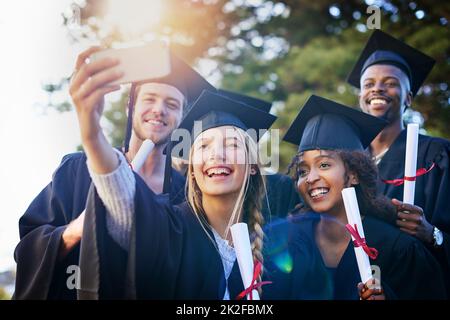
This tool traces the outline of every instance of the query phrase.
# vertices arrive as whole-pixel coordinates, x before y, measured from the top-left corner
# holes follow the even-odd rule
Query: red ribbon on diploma
[[[415,181],[417,177],[424,175],[431,171],[435,166],[435,163],[432,163],[431,167],[429,169],[421,168],[416,171],[416,175],[412,177],[408,177],[406,176],[403,178],[396,179],[390,180],[386,180],[382,179],[383,182],[387,184],[391,184],[395,186],[399,186],[403,184],[405,180],[406,181]]]
[[[259,261],[255,261],[254,265],[254,269],[252,281],[249,287],[247,288],[239,294],[236,298],[236,300],[239,300],[243,298],[248,294],[251,301],[253,298],[252,291],[264,285],[273,283],[270,281],[263,281],[258,283],[256,282],[260,275],[262,267],[262,265]]]
[[[351,235],[352,235],[355,240],[353,241],[354,247],[362,247],[363,249],[372,260],[376,259],[378,255],[378,251],[374,248],[368,246],[365,240],[365,238],[361,238],[361,237],[358,232],[356,223],[353,228],[350,224],[346,224],[346,228]]]

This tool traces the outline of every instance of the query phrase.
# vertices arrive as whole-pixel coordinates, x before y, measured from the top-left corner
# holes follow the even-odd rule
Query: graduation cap
[[[200,133],[212,128],[223,126],[234,126],[244,130],[253,129],[257,132],[257,139],[261,138],[258,134],[260,129],[269,129],[272,124],[276,120],[276,116],[262,110],[235,100],[215,92],[204,90],[200,96],[193,105],[182,121],[179,127],[187,130],[191,132],[191,144]],[[201,121],[201,131],[195,132],[194,125],[196,121]],[[183,153],[179,155],[186,160],[188,155]]]
[[[235,100],[260,109],[268,113],[269,113],[272,106],[272,103],[268,102],[264,100],[249,96],[234,92],[226,90],[220,89],[218,89],[218,93]]]
[[[408,76],[413,96],[415,96],[422,84],[433,67],[435,63],[434,59],[416,49],[393,37],[379,30],[375,30],[370,37],[366,45],[356,63],[347,80],[353,86],[360,88],[360,79],[365,70],[369,67],[376,64],[386,64],[393,65],[399,68]]]
[[[178,89],[184,96],[187,101],[187,105],[191,105],[196,100],[204,89],[213,90],[211,91],[217,90],[211,84],[185,62],[174,54],[172,50],[170,52],[170,57],[171,71],[167,76],[160,78],[133,83],[130,90],[128,104],[128,116],[125,140],[124,145],[125,152],[128,151],[132,130],[132,120],[135,101],[134,102],[136,89],[140,85],[147,83],[162,83],[170,85]]]
[[[299,145],[299,152],[310,150],[324,149],[333,150],[363,150],[367,148],[371,142],[386,125],[385,121],[357,110],[313,94],[307,101],[288,130],[283,139],[284,140],[294,144]]]

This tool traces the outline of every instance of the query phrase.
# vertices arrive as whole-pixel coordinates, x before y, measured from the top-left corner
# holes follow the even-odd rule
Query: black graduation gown
[[[109,235],[106,225],[106,209],[93,188],[89,198],[84,231],[95,235],[94,241],[83,242],[81,252],[82,257],[81,270],[90,270],[88,274],[82,272],[80,299],[220,299],[224,296],[226,283],[221,258],[213,243],[214,237],[211,232],[207,235],[187,202],[174,206],[163,196],[156,196],[136,173],[136,186],[134,226],[132,231],[129,252],[122,251]],[[236,260],[228,284],[230,298],[234,298],[244,289]]]
[[[272,175],[266,175],[267,198],[264,198],[262,208],[262,213],[267,223],[269,223],[273,217],[285,217],[288,213],[294,209],[296,205],[301,201],[292,180],[289,176],[276,173]]]
[[[442,268],[447,286],[448,293],[450,293],[450,159],[450,141],[438,138],[421,135],[419,135],[417,168],[430,168],[434,162],[435,168],[423,176],[417,177],[415,188],[415,204],[419,206],[423,209],[427,221],[441,230],[444,236],[443,249],[439,250],[430,249]],[[404,177],[404,167],[406,143],[406,130],[403,130],[391,146],[378,165],[380,178],[390,180]],[[380,181],[378,187],[380,192],[390,198],[403,199],[403,185],[399,186],[384,183]]]
[[[327,268],[324,263],[320,252],[315,242],[315,228],[320,219],[319,214],[309,212],[292,218],[289,222],[280,224],[274,227],[271,234],[274,232],[278,235],[286,234],[288,239],[285,243],[289,246],[286,249],[290,256],[291,262],[290,272],[282,272],[283,268],[274,258],[273,250],[272,255],[265,255],[267,277],[275,283],[265,290],[265,297],[271,299],[334,299],[339,300],[358,299],[357,284],[361,281],[352,242],[350,242],[337,267],[334,271]],[[446,295],[440,271],[434,258],[418,240],[400,231],[396,228],[382,221],[372,217],[364,217],[363,222],[364,231],[368,245],[377,249],[379,253],[377,259],[371,261],[371,265],[378,265],[381,270],[381,281],[387,299],[445,299]]]
[[[57,259],[61,236],[68,224],[82,213],[85,208],[87,195],[91,181],[86,164],[86,157],[84,153],[79,152],[64,156],[60,165],[53,175],[52,180],[33,201],[19,221],[20,241],[15,250],[14,254],[17,265],[16,283],[14,299],[76,299],[76,290],[68,290],[66,283],[68,278],[71,274],[66,272],[69,265],[79,265],[79,244],[61,261]],[[171,200],[175,203],[179,203],[184,200],[184,187],[185,179],[174,170],[172,171]]]

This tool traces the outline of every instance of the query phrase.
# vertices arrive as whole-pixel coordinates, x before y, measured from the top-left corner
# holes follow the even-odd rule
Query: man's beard
[[[379,119],[386,121],[388,125],[392,124],[401,119],[401,115],[400,114],[396,114],[393,112],[393,108],[392,107],[388,109],[381,115],[374,116],[378,118]]]
[[[385,121],[389,123],[390,122],[389,119],[390,121],[389,117],[390,109],[386,110],[382,115],[378,115],[377,118],[378,118]]]
[[[136,136],[138,138],[143,141],[148,139],[150,138],[146,137],[142,132],[144,130],[138,126],[134,126],[133,129]],[[152,141],[155,145],[156,146],[160,146],[164,145],[168,143],[170,139],[170,135],[165,136],[167,137],[163,137],[163,139],[158,140],[152,139]],[[137,127],[139,128],[134,128]]]

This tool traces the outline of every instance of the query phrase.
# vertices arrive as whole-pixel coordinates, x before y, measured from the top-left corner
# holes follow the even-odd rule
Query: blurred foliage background
[[[407,121],[419,122],[428,134],[450,138],[449,76],[450,40],[450,2],[434,0],[410,1],[406,0],[374,1],[287,0],[283,1],[249,0],[163,0],[155,7],[155,1],[87,0],[74,1],[69,11],[62,13],[69,36],[73,42],[99,42],[109,48],[117,43],[144,41],[156,38],[170,39],[172,45],[182,58],[200,68],[202,74],[214,80],[215,84],[224,89],[232,90],[275,102],[272,111],[280,117],[272,128],[279,128],[282,136],[305,101],[312,93],[324,96],[351,106],[357,106],[357,91],[346,83],[346,78],[371,32],[367,29],[368,7],[372,5],[380,9],[381,29],[434,57],[438,61],[413,104],[414,111],[407,115]],[[125,89],[121,99],[108,106],[105,115],[109,123],[108,132],[113,144],[122,145],[126,120],[125,108],[128,97]],[[280,149],[281,171],[285,169],[295,151],[295,147],[283,142]],[[60,83],[47,84],[42,88],[50,94],[67,89],[68,79],[62,79]],[[50,106],[63,112],[72,108],[70,101]],[[111,9],[114,5],[119,19],[111,20]]]
[[[10,298],[9,296],[3,288],[0,288],[0,300],[9,300]]]

